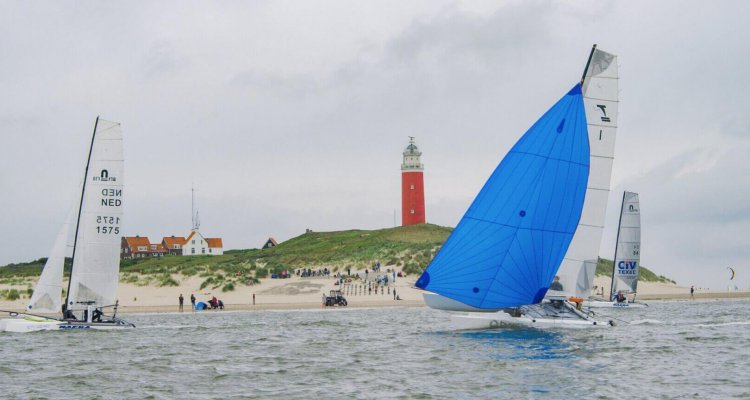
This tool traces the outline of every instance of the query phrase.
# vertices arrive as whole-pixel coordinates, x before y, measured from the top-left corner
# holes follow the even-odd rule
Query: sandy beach
[[[234,291],[222,292],[220,288],[200,288],[204,278],[196,277],[187,278],[175,276],[180,286],[166,287],[138,286],[121,282],[119,289],[120,313],[144,313],[179,312],[178,299],[181,293],[185,299],[184,311],[191,311],[190,298],[191,294],[195,295],[197,301],[208,302],[214,295],[225,303],[225,310],[277,310],[322,308],[322,295],[338,288],[333,277],[302,277],[295,276],[285,279],[264,279],[258,284],[250,286],[238,286]],[[397,277],[395,282],[391,282],[390,287],[378,289],[377,293],[367,291],[362,279],[346,285],[343,289],[349,307],[417,307],[424,306],[420,290],[412,288],[417,276],[410,276],[403,278]],[[639,282],[637,299],[642,300],[690,300],[690,288],[663,283]],[[750,291],[726,292],[697,289],[693,298],[700,299],[750,298]],[[0,310],[24,311],[29,298],[23,297],[14,301],[0,300]],[[610,278],[598,276],[593,283],[599,288],[604,287],[605,294],[609,292]],[[14,286],[0,285],[0,289],[16,288],[25,291],[26,286]],[[394,300],[393,289],[401,300]],[[362,277],[365,271],[358,271]]]

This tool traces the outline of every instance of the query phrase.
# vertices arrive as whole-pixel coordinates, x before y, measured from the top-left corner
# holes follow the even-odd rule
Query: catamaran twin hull
[[[429,292],[424,292],[423,297],[427,306],[431,308],[454,312],[451,316],[451,326],[457,330],[471,330],[496,328],[507,325],[526,326],[544,328],[548,327],[579,328],[597,326],[613,326],[612,321],[597,321],[591,318],[586,314],[576,309],[574,305],[566,301],[559,300],[555,303],[549,300],[544,300],[540,303],[516,308],[492,311],[478,309],[437,294]]]
[[[477,313],[455,314],[451,316],[451,326],[457,330],[479,330],[497,328],[505,326],[518,326],[542,328],[576,328],[607,327],[614,326],[610,321],[606,322],[596,321],[589,319],[555,318],[535,318],[522,314],[517,317],[503,311],[494,313],[482,314]]]
[[[584,301],[583,306],[590,308],[644,308],[648,305],[644,303],[632,302],[627,301],[620,303],[616,302],[600,301]]]
[[[0,332],[26,333],[30,332],[43,331],[76,330],[118,330],[135,328],[135,325],[122,320],[118,320],[111,322],[81,322],[63,321],[32,316],[22,316],[20,315],[15,318],[4,319],[0,320]]]

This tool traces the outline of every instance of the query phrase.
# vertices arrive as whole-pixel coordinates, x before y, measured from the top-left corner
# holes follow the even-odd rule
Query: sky
[[[95,116],[122,123],[126,157],[124,233],[159,240],[165,235],[187,235],[191,226],[191,190],[194,186],[203,235],[223,238],[225,249],[261,247],[269,236],[284,241],[310,230],[378,229],[394,226],[394,213],[400,221],[400,162],[409,136],[415,136],[425,168],[427,222],[454,227],[497,164],[526,129],[579,80],[592,44],[619,56],[620,110],[612,186],[600,256],[612,259],[622,190],[639,192],[642,210],[641,264],[684,285],[725,289],[729,283],[729,265],[737,269],[736,285],[750,288],[750,77],[750,3],[741,1],[416,1],[221,1],[99,2],[93,1],[1,2],[0,11],[0,265],[46,257],[69,208],[76,202]]]

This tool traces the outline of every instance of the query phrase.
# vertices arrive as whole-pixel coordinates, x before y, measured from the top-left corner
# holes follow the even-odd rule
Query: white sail
[[[611,293],[614,295],[619,291],[626,293],[635,293],[637,290],[637,285],[639,273],[640,247],[640,214],[639,197],[637,193],[625,192],[623,198],[616,246]]]
[[[72,246],[69,242],[70,233],[70,229],[73,223],[74,212],[71,209],[65,222],[61,228],[46,262],[44,268],[27,307],[28,311],[47,313],[60,312],[63,301],[61,296],[62,291],[64,264],[65,258]]]
[[[118,287],[119,273],[120,232],[123,214],[122,205],[123,175],[124,168],[122,135],[119,123],[98,119],[93,138],[82,198],[81,211],[79,216],[68,300],[68,309],[77,309],[79,304],[87,303],[102,306],[114,304]]]
[[[617,56],[608,53],[595,48],[592,52],[583,81],[583,96],[588,128],[590,152],[590,169],[583,210],[578,226],[558,273],[563,287],[563,294],[587,298],[588,294],[577,291],[577,279],[587,260],[597,260],[603,231],[610,186],[612,166],[613,162],[618,114],[618,75]],[[561,294],[549,292],[550,295]]]

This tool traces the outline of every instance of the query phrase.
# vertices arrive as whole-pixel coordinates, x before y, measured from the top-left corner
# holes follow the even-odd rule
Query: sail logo
[[[617,266],[618,268],[618,275],[637,275],[637,260],[623,260],[618,262]]]
[[[84,325],[59,325],[59,329],[90,329],[90,326]]]
[[[104,169],[102,169],[99,175],[100,176],[94,176],[93,179],[94,181],[107,182],[114,182],[117,180],[116,177],[110,177],[109,174],[108,170]]]
[[[606,109],[606,105],[604,105],[598,104],[597,107],[598,108],[602,111],[603,115],[601,118],[601,121],[606,122],[611,122],[611,121],[610,117],[607,116]]]

